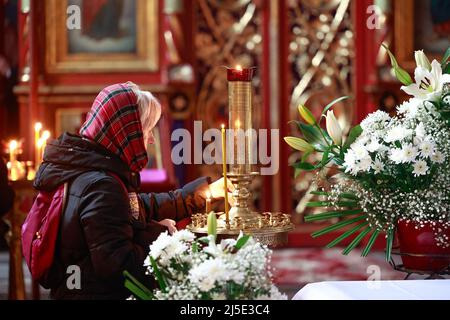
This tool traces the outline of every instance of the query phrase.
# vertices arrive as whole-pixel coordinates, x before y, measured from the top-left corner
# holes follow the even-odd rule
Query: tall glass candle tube
[[[233,69],[228,69],[227,76],[228,82],[229,104],[229,126],[232,134],[230,143],[233,143],[230,166],[230,172],[233,174],[250,174],[252,171],[252,144],[254,143],[252,133],[253,129],[252,120],[252,81],[254,72],[254,68],[246,69],[238,66]]]

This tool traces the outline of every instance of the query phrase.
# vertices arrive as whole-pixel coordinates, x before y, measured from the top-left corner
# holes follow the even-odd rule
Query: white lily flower
[[[450,83],[450,74],[442,74],[442,70],[441,66],[439,62],[435,60],[431,64],[431,71],[419,66],[415,71],[415,79],[416,83],[414,83],[408,86],[402,86],[401,89],[408,94],[417,98],[424,100],[428,100],[435,101],[440,97],[443,87],[445,83]]]
[[[424,50],[417,50],[419,51],[415,51],[415,57],[416,63],[418,67],[421,67],[430,71],[432,68],[429,60],[423,51]]]
[[[335,116],[333,111],[329,110],[327,113],[326,118],[326,125],[327,131],[330,136],[335,144],[340,146],[342,143],[342,129],[338,121]]]

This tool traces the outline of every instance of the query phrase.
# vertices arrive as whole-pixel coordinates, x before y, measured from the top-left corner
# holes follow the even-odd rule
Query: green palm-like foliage
[[[329,201],[316,201],[307,203],[307,207],[316,208],[328,208],[332,206],[337,209],[305,217],[305,222],[313,222],[329,220],[335,218],[345,219],[324,228],[312,234],[313,239],[337,230],[342,230],[351,227],[327,245],[327,248],[333,248],[344,240],[354,235],[354,237],[350,244],[342,251],[342,254],[347,255],[360,244],[363,239],[370,237],[360,256],[367,257],[375,242],[382,233],[374,227],[370,226],[367,213],[363,212],[358,206],[357,197],[352,194],[347,193],[341,195],[340,199],[336,204]],[[386,247],[386,260],[389,261],[391,256],[393,237],[393,232],[389,232],[387,236]],[[315,191],[311,193],[318,196],[331,196],[326,192]]]

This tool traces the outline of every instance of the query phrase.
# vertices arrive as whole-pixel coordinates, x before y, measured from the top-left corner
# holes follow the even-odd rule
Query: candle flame
[[[35,131],[40,131],[42,128],[42,123],[38,122],[36,122],[34,127]]]
[[[221,127],[223,129],[225,129],[225,124],[222,124]]]
[[[241,123],[239,119],[237,121],[236,119],[235,125],[237,129],[240,129],[241,125]]]
[[[237,65],[236,68],[236,70],[241,71],[243,70],[241,65]]]
[[[15,140],[11,140],[9,143],[9,151],[10,153],[14,151],[18,148],[18,142]]]
[[[45,141],[50,138],[51,135],[49,131],[48,132],[47,130],[43,132],[42,139]]]

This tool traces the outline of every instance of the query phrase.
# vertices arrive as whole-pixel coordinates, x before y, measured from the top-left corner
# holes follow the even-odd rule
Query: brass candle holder
[[[229,129],[227,150],[233,150],[227,155],[230,172],[226,174],[236,189],[232,192],[233,205],[229,211],[229,221],[225,213],[216,213],[219,217],[217,221],[217,233],[219,237],[236,237],[241,232],[251,235],[263,244],[273,247],[287,244],[288,234],[294,227],[288,214],[265,212],[261,214],[252,210],[249,205],[252,195],[250,189],[253,179],[260,174],[252,169],[256,161],[256,152],[253,148],[256,144],[256,138],[254,134],[252,119],[252,82],[254,69],[245,69],[238,67],[234,69],[228,69],[229,113]],[[192,216],[192,222],[188,227],[193,233],[207,234],[207,214],[200,213]]]

